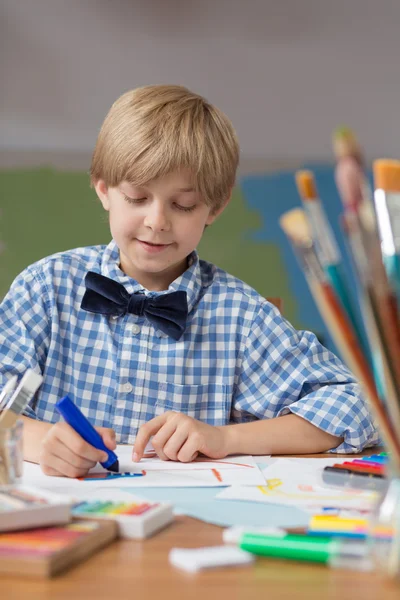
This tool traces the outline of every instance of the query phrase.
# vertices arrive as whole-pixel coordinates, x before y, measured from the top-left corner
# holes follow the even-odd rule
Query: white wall
[[[28,150],[90,152],[100,125],[111,103],[125,90],[145,84],[170,82],[184,84],[203,94],[231,117],[240,136],[243,159],[331,159],[330,137],[332,129],[343,122],[350,124],[357,132],[370,158],[380,155],[400,156],[400,0],[48,0],[2,0],[0,40],[0,148],[4,150]]]

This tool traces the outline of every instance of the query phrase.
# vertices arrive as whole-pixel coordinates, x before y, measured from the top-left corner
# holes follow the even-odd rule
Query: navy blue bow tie
[[[129,294],[123,285],[98,273],[89,271],[85,278],[86,291],[82,299],[81,308],[90,312],[108,315],[115,315],[122,316],[128,313],[146,317],[156,327],[174,339],[179,340],[185,330],[188,311],[187,300],[187,295],[185,291],[177,291],[155,297],[148,297],[139,293]]]

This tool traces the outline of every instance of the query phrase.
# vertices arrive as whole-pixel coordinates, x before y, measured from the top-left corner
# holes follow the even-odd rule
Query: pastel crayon
[[[355,465],[350,462],[345,462],[341,464],[338,464],[332,465],[336,468],[348,469],[348,470],[356,472],[364,472],[374,474],[384,474],[384,470],[381,468],[369,467],[367,464],[364,468],[364,466]]]
[[[352,466],[353,465],[357,465],[367,467],[371,467],[380,469],[384,471],[384,467],[386,466],[381,463],[369,461],[364,461],[360,459],[358,459],[351,461]]]

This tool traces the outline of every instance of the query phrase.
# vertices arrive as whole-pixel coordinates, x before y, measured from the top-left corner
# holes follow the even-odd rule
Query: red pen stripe
[[[222,482],[222,477],[220,473],[217,469],[212,469],[212,472],[215,476],[219,482]]]

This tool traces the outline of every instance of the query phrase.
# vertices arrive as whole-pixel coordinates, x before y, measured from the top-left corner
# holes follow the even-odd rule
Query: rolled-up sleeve
[[[0,390],[4,386],[8,378],[14,375],[21,377],[28,367],[42,374],[44,369],[49,341],[50,332],[48,295],[44,283],[28,269],[17,277],[0,306]],[[27,416],[33,418],[37,418],[34,408],[35,404],[35,397],[23,413]]]
[[[344,442],[330,451],[340,453],[354,453],[379,443],[379,435],[374,423],[364,394],[352,375],[344,365],[335,355],[320,344],[315,335],[310,332],[296,330],[266,301],[261,307],[250,328],[238,374],[233,402],[232,418],[234,422],[242,422],[247,420],[272,418],[291,413],[298,415],[329,434],[342,438]]]

